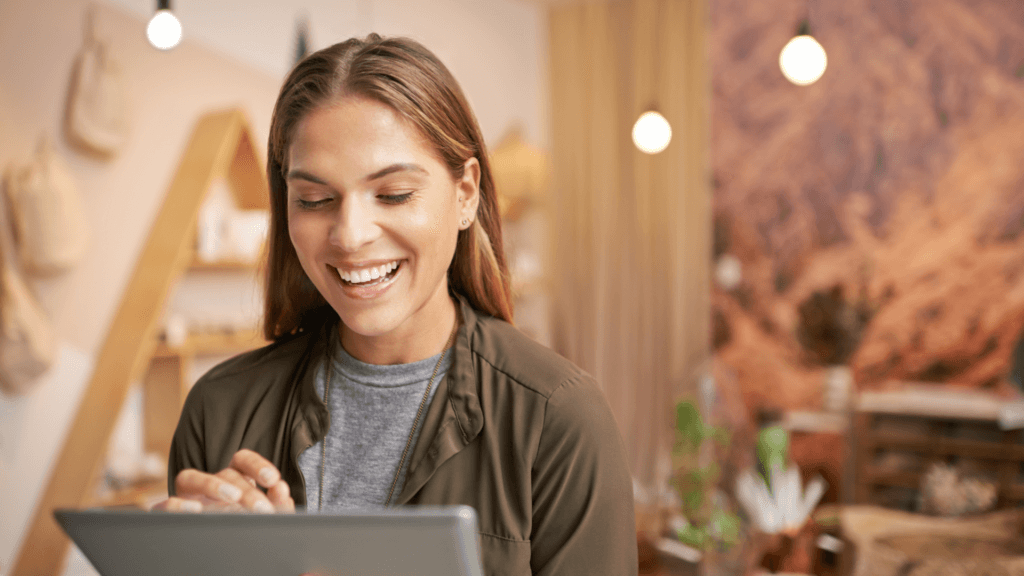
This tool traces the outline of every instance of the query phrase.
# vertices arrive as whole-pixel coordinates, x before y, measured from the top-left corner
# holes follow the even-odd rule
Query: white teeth
[[[347,271],[338,269],[338,273],[341,279],[353,284],[360,284],[375,280],[387,275],[398,267],[399,261],[394,261],[386,264],[361,270]]]

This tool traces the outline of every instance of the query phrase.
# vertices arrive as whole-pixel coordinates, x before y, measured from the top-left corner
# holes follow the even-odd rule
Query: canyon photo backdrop
[[[891,382],[924,382],[987,389],[1006,395],[1016,393],[1008,378],[1012,354],[1024,326],[1024,3],[1016,0],[712,0],[711,5],[712,116],[711,120],[715,265],[740,262],[739,283],[716,283],[713,290],[713,335],[716,363],[734,377],[748,409],[819,409],[826,365],[850,365],[858,391],[879,388]],[[805,87],[794,86],[781,75],[777,55],[804,19],[828,54],[828,68],[818,83]]]

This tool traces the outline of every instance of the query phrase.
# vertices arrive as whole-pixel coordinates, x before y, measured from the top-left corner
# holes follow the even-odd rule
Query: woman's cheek
[[[315,236],[316,236],[315,226],[307,219],[297,216],[289,219],[289,235],[301,263],[308,273],[308,261],[312,256],[316,248]]]

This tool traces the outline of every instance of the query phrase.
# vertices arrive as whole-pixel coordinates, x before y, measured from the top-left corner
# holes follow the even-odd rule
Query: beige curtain
[[[696,375],[708,357],[709,337],[710,193],[708,159],[709,86],[706,48],[707,0],[632,0],[554,4],[550,9],[550,37],[553,140],[552,164],[554,335],[556,349],[596,377],[610,402],[629,450],[634,477],[647,488],[661,482],[671,447],[674,401],[696,393]],[[668,119],[674,132],[667,150],[651,157],[633,147],[630,130],[640,114],[653,106]]]

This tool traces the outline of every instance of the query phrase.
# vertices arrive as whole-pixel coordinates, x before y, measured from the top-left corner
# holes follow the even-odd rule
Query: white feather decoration
[[[806,489],[802,489],[799,471],[794,465],[784,469],[776,467],[769,476],[769,483],[753,470],[747,470],[739,476],[736,487],[737,497],[741,505],[760,531],[769,534],[799,530],[803,525],[826,491],[827,484],[819,474],[809,482]]]

